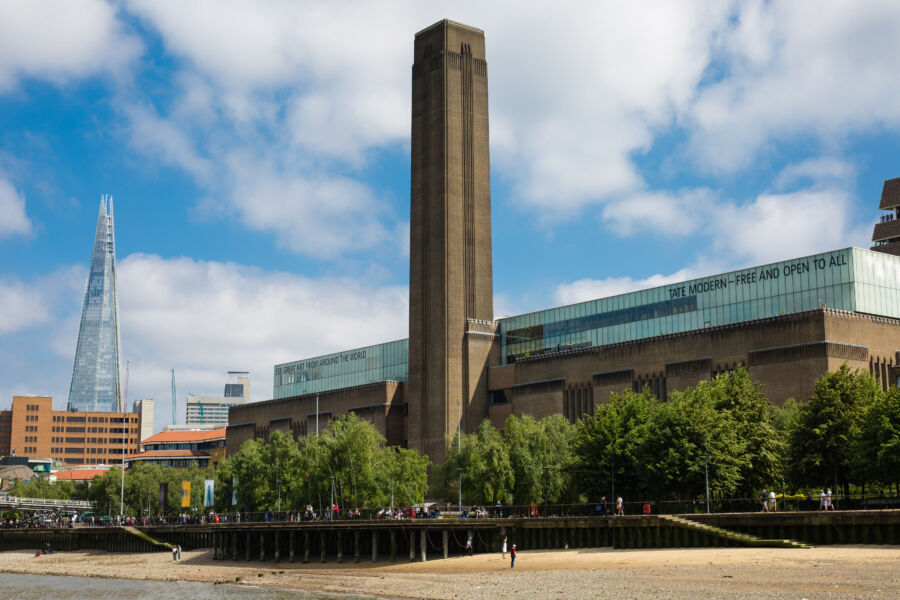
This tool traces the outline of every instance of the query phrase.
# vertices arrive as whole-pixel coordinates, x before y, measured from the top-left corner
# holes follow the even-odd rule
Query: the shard
[[[89,276],[86,286],[68,402],[68,411],[122,411],[120,376],[120,358],[116,278],[113,208],[111,196],[102,196],[100,204]]]

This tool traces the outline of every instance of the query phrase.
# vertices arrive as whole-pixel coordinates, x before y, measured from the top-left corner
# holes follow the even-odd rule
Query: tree
[[[348,508],[385,506],[389,498],[392,474],[394,478],[395,497],[400,503],[423,503],[427,480],[428,459],[413,451],[387,446],[385,439],[372,424],[351,413],[331,421],[319,436],[305,436],[295,441],[290,435],[277,431],[272,433],[268,441],[251,440],[244,443],[238,453],[225,460],[219,468],[216,504],[221,509],[231,506],[232,494],[236,494],[239,506],[245,511],[258,512],[277,508],[280,481],[281,510],[296,510],[308,504],[321,509],[329,505],[333,488],[335,504]]]
[[[659,497],[677,498],[696,497],[704,494],[708,453],[708,461],[710,493],[714,496],[728,495],[737,489],[741,481],[741,471],[748,461],[746,455],[746,443],[739,437],[738,430],[728,411],[717,410],[714,395],[715,387],[713,382],[701,382],[697,387],[688,389],[683,393],[672,393],[668,402],[657,405],[646,433],[632,451],[634,462],[644,467],[639,472],[637,491],[646,498]]]
[[[713,407],[731,421],[742,447],[742,455],[733,457],[740,462],[738,478],[734,491],[747,496],[754,496],[761,489],[768,488],[783,478],[782,469],[787,440],[776,427],[774,420],[774,406],[764,395],[759,382],[753,381],[744,366],[732,371],[723,373],[710,382],[701,382],[695,389],[695,393],[708,393],[711,398]],[[717,476],[717,485],[724,484]]]
[[[864,481],[877,482],[889,487],[900,482],[900,389],[893,385],[887,392],[877,394],[863,416],[858,432],[851,445],[851,462],[854,473]]]
[[[790,436],[790,446],[791,476],[796,483],[817,486],[832,481],[843,486],[845,495],[849,495],[849,484],[856,476],[851,467],[851,443],[858,435],[864,416],[881,392],[869,374],[850,370],[845,362],[837,371],[828,372],[816,382],[813,393],[808,402],[800,408],[797,424]]]
[[[643,467],[635,458],[636,449],[642,446],[658,401],[646,387],[639,394],[628,390],[620,394],[611,393],[609,401],[598,405],[593,415],[584,416],[576,427],[573,443],[573,461],[572,470],[575,488],[591,499],[598,499],[612,492],[613,478],[617,489],[636,489],[641,485],[640,480]]]

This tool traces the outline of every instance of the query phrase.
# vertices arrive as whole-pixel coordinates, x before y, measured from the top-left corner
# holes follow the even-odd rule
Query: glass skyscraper
[[[102,196],[100,205],[89,276],[87,281],[67,408],[73,411],[122,411],[120,376],[120,359],[116,281],[113,210],[111,196]]]

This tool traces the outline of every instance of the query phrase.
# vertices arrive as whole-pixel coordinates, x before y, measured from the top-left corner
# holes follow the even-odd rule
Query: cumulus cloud
[[[861,225],[857,220],[856,198],[854,193],[856,170],[852,163],[833,157],[818,157],[787,165],[774,179],[774,190],[761,193],[751,198],[727,198],[721,193],[704,188],[680,190],[676,192],[648,191],[630,195],[608,203],[601,212],[604,220],[619,236],[662,235],[681,237],[698,233],[711,242],[722,265],[729,268],[754,263],[782,260],[786,257],[814,253],[848,245],[867,246],[868,225]]]
[[[170,422],[170,369],[175,367],[179,401],[178,419],[184,420],[184,397],[188,393],[221,394],[227,370],[250,370],[255,401],[271,398],[274,364],[406,337],[408,325],[408,288],[340,277],[313,278],[230,263],[199,261],[187,258],[165,259],[155,255],[133,254],[117,263],[123,370],[125,360],[131,361],[129,399],[149,397],[157,399],[158,425]],[[65,406],[86,273],[82,267],[70,267],[35,281],[0,280],[0,303],[14,310],[0,312],[0,357],[19,342],[16,336],[27,335],[29,349],[45,344],[43,358],[39,364],[27,361],[0,362],[0,378],[13,393],[52,393],[58,407]],[[32,386],[41,381],[42,389],[28,388]]]
[[[200,182],[209,182],[213,168],[211,161],[200,155],[194,146],[193,140],[173,122],[159,117],[153,109],[145,106],[131,105],[125,107],[124,111],[130,123],[129,131],[132,145],[140,151],[155,158],[159,164],[178,167],[191,174]]]
[[[7,335],[28,330],[38,325],[45,324],[56,318],[56,313],[61,303],[70,298],[80,306],[85,284],[85,269],[81,267],[63,267],[50,274],[25,281],[15,277],[0,278],[0,335]]]
[[[547,12],[472,2],[456,4],[453,18],[485,28],[491,77],[492,148],[498,173],[512,183],[520,204],[540,212],[544,220],[577,214],[583,207],[645,187],[630,154],[650,149],[656,129],[667,127],[678,112],[686,108],[708,62],[711,36],[727,14],[727,8],[693,0],[677,4],[661,1],[638,7],[616,2],[596,3]],[[296,2],[253,3],[243,0],[191,3],[132,0],[127,8],[160,34],[167,50],[184,61],[183,97],[175,101],[170,116],[182,131],[197,123],[196,113],[222,116],[239,136],[228,144],[259,156],[262,145],[297,153],[296,170],[284,172],[288,180],[299,171],[304,179],[332,174],[339,180],[366,163],[373,150],[407,146],[409,133],[409,72],[413,32],[447,15],[421,3],[403,0],[385,5]],[[209,147],[223,146],[219,135]]]
[[[81,0],[59,3],[32,2],[25,0],[10,0],[0,3],[0,93],[15,88],[20,77],[37,77],[61,84],[73,79],[99,74],[123,75],[131,61],[142,53],[142,45],[138,39],[127,32],[117,17],[115,5],[101,0]]]
[[[633,194],[611,201],[604,206],[601,214],[603,219],[615,233],[623,236],[638,235],[645,235],[649,232],[678,236],[688,235],[696,231],[704,223],[704,216],[715,203],[715,195],[711,190],[699,188],[681,190],[676,192],[648,191]]]
[[[746,168],[776,143],[806,136],[837,145],[850,134],[867,132],[886,127],[895,131],[900,125],[900,104],[892,100],[900,95],[900,81],[896,76],[896,58],[900,53],[900,4],[889,0],[850,4],[839,0],[751,0],[737,5],[736,14],[717,35],[714,50],[719,60],[709,83],[700,87],[696,98],[683,114],[689,138],[689,149],[704,167],[717,171],[731,171]]]
[[[0,238],[17,234],[24,235],[30,234],[33,228],[25,210],[25,197],[15,189],[12,183],[0,175]]]
[[[278,363],[405,337],[408,325],[407,290],[406,286],[378,286],[343,278],[310,278],[229,263],[196,261],[188,258],[164,259],[154,255],[134,254],[119,262],[120,316],[124,357],[132,360],[131,397],[148,396],[169,401],[169,369],[175,367],[181,398],[186,392],[220,394],[226,370],[250,370],[254,387],[254,400],[271,398],[273,366]]]
[[[864,245],[863,231],[853,223],[853,196],[843,188],[810,189],[781,194],[762,194],[753,201],[743,205],[725,203],[715,209],[711,224],[711,235],[717,250],[724,252],[734,260],[743,262],[748,260],[756,264],[781,260],[786,258],[819,252],[849,245]]]

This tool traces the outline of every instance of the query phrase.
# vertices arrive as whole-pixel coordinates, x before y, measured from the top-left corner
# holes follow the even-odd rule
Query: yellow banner
[[[191,505],[191,498],[190,500],[191,492],[191,481],[182,481],[181,506],[183,508],[189,508]]]

